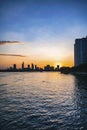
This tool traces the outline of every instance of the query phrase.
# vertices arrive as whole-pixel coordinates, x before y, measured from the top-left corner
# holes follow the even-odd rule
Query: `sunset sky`
[[[17,67],[20,67],[22,62],[24,61],[25,62],[25,66],[32,63],[37,64],[37,65],[42,67],[47,64],[49,64],[55,66],[58,64],[61,66],[73,66],[74,64],[74,43],[76,38],[80,38],[85,37],[87,36],[87,0],[0,0],[0,66],[1,68],[5,67],[10,66],[15,63],[17,64]]]

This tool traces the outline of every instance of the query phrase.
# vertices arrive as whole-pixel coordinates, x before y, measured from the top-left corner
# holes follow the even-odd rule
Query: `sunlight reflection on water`
[[[28,73],[23,72],[25,73],[0,73],[0,129],[3,130],[28,130],[36,129],[34,130],[51,129],[66,130],[81,129],[86,130],[87,124],[87,116],[86,118],[87,110],[87,77],[81,76],[66,75],[55,72],[44,72]]]

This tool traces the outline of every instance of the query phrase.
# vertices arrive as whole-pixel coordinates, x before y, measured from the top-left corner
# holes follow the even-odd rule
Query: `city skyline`
[[[45,71],[59,71],[59,67],[61,66],[57,65],[56,67],[52,66],[51,66],[48,64],[42,68],[38,66],[37,65],[32,63],[27,65],[26,67],[24,62],[22,62],[21,65],[20,69],[19,67],[18,69],[17,64],[13,64],[13,65],[9,67],[4,69],[0,69],[0,72],[30,72],[37,71],[35,72],[40,71],[38,72],[42,71],[40,72]]]
[[[87,34],[87,5],[87,1],[85,0],[32,0],[24,0],[26,1],[21,0],[21,2],[18,0],[13,1],[11,0],[5,1],[7,0],[2,0],[4,1],[0,1],[0,59],[1,63],[0,64],[0,68],[4,68],[12,66],[14,63],[17,64],[18,68],[20,68],[23,61],[25,62],[25,66],[29,63],[33,63],[38,65],[38,66],[42,67],[48,64],[55,67],[57,64],[61,66],[73,66],[74,64],[74,47],[75,39],[85,37]]]

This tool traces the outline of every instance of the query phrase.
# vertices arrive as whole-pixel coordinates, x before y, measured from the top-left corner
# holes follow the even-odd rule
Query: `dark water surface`
[[[22,72],[16,73],[10,72],[12,73],[0,73],[0,130],[52,130],[87,130],[87,77],[85,76],[80,76],[66,75],[55,72],[47,72],[49,73],[43,72],[38,72],[34,73]]]

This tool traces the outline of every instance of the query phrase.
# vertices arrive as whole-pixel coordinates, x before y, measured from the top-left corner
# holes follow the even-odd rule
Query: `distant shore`
[[[60,72],[63,74],[67,74],[80,75],[84,75],[85,76],[86,75],[87,77],[87,72]]]

